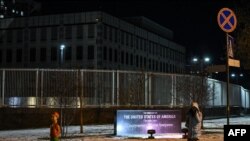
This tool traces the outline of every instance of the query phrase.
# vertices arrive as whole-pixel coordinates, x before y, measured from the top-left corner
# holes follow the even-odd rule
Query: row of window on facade
[[[121,44],[124,44],[124,40],[126,40],[126,44],[128,48],[132,49],[135,45],[135,49],[146,52],[150,53],[150,54],[159,56],[165,58],[169,58],[174,60],[177,59],[184,61],[184,54],[180,52],[178,52],[167,47],[160,45],[157,43],[150,41],[147,40],[131,34],[127,32],[123,31],[119,31],[120,35],[116,35],[118,30],[114,28],[115,35],[114,37],[116,38],[121,37]],[[16,42],[23,42],[23,39],[28,40],[28,36],[30,36],[30,41],[36,41],[37,30],[36,28],[32,28],[26,32],[23,32],[26,30],[20,29],[16,30],[16,38]],[[63,27],[59,27],[60,31],[59,33],[60,35],[64,33],[65,33],[65,39],[72,39],[72,26],[67,26]],[[48,37],[47,31],[48,27],[42,27],[44,28],[40,28],[40,37],[41,41],[46,41]],[[94,38],[95,36],[95,27],[93,24],[89,24],[91,25],[88,25],[88,38]],[[58,40],[58,27],[51,27],[51,40]],[[77,39],[82,39],[84,31],[83,30],[83,26],[81,25],[77,25],[76,28],[77,33],[76,35]],[[13,33],[15,30],[7,30],[7,39],[7,43],[12,43],[14,37]],[[4,36],[0,36],[0,43],[4,43]],[[109,32],[110,30],[113,34],[112,28],[109,28]],[[107,31],[105,29],[107,28],[104,28],[104,31]],[[108,37],[112,37],[112,34],[111,35]],[[24,35],[25,33],[24,38],[23,37],[23,33]],[[60,37],[62,39],[63,37],[64,36]],[[105,26],[103,27],[107,27],[109,26]],[[104,32],[104,36],[106,33]],[[1,32],[4,33],[4,31]],[[123,37],[126,36],[126,38]],[[105,39],[106,35],[104,38]]]
[[[29,41],[33,42],[38,41],[38,32],[40,29],[40,41],[47,41],[48,39],[48,35],[50,35],[50,38],[53,42],[53,40],[64,39],[62,38],[68,39],[72,39],[72,26],[64,26],[66,27],[60,26],[56,26],[52,27],[43,27],[39,28],[33,27],[35,28],[16,29],[11,29],[1,30],[1,33],[6,33],[6,38],[5,40],[3,35],[0,39],[0,42],[4,42],[11,43],[17,41],[15,42],[20,43],[24,41]],[[84,31],[83,30],[83,26],[81,25],[77,26],[76,27],[76,38],[78,39],[82,39]],[[90,38],[94,38],[95,36],[95,29],[93,24],[90,24],[88,27],[88,37]],[[48,30],[50,30],[50,34],[48,34]],[[65,38],[64,36],[65,33]]]
[[[75,60],[79,61],[86,60],[102,59],[104,62],[122,64],[128,66],[135,66],[138,68],[147,68],[150,70],[157,71],[161,71],[168,72],[168,70],[173,70],[173,68],[178,66],[173,65],[169,63],[146,57],[147,56],[136,55],[123,51],[119,52],[118,50],[110,48],[107,50],[108,49],[103,49],[102,53],[101,58],[95,58],[95,50],[93,45],[91,45],[87,47],[87,53],[85,58],[84,55],[84,48],[81,46],[77,46],[75,52],[75,54],[72,53],[72,47],[69,47],[65,48],[64,59],[66,61],[70,61]],[[0,63],[2,63],[6,62],[8,64],[16,62],[17,63],[21,63],[26,61],[24,61],[24,57],[27,53],[28,55],[29,61],[27,61],[31,63],[40,62],[54,62],[59,61],[60,56],[59,52],[59,48],[55,47],[51,47],[49,51],[46,47],[42,47],[38,49],[36,48],[30,48],[26,50],[22,48],[12,49],[5,49],[7,50],[0,49]],[[74,60],[73,56],[75,56]],[[181,70],[180,67],[179,70]],[[5,61],[4,60],[5,57]]]
[[[115,44],[116,42],[120,42],[121,45],[125,45],[131,49],[133,49],[135,46],[135,49],[142,51],[151,53],[152,55],[156,55],[164,58],[168,58],[177,59],[181,57],[181,56],[174,58],[176,55],[173,54],[179,54],[184,55],[183,53],[179,52],[169,48],[169,47],[161,45],[156,42],[152,41],[149,41],[149,40],[132,34],[128,32],[121,30],[117,30],[119,29],[106,25],[104,25],[103,35],[103,39],[105,40],[109,40],[111,43],[114,39]],[[100,36],[102,35],[101,33]]]

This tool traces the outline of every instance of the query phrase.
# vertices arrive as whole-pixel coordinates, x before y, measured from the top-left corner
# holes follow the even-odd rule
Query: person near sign
[[[59,138],[61,134],[61,129],[59,124],[58,123],[59,114],[58,112],[54,112],[51,116],[51,119],[52,123],[50,127],[50,141],[59,141]]]
[[[202,112],[200,110],[197,102],[192,102],[191,106],[187,113],[186,118],[186,123],[185,125],[188,129],[188,141],[196,141],[200,139],[198,138],[201,134],[201,128],[202,116]]]

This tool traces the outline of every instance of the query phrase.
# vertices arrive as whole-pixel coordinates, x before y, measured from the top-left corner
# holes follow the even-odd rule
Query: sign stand
[[[228,55],[229,50],[228,35],[228,33],[226,33],[226,49],[227,47],[226,52],[227,50],[226,57],[227,58],[226,61],[227,59],[226,63],[226,67],[227,81],[227,125],[229,125],[230,121],[229,122],[230,112],[230,107],[229,104],[230,106],[229,101],[230,103],[229,98],[229,72],[230,74],[229,69],[229,60],[228,62],[229,58],[229,53]]]
[[[229,46],[228,33],[234,31],[236,27],[237,23],[237,21],[236,17],[234,13],[231,9],[227,8],[222,8],[219,12],[217,16],[217,21],[221,29],[225,32],[226,32],[226,52],[226,64],[227,82],[227,108],[226,106],[227,114],[227,125],[229,125],[230,121],[229,123],[230,110],[230,106],[229,101],[230,103],[229,96],[229,64]]]

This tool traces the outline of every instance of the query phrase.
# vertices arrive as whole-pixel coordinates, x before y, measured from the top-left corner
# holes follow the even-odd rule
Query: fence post
[[[36,107],[39,107],[38,104],[39,106],[38,101],[38,81],[39,73],[39,69],[37,69],[36,72],[36,91],[35,89],[36,97]]]
[[[5,94],[5,70],[3,70],[2,75],[2,106],[6,105],[5,104],[4,102]]]
[[[144,86],[145,84],[145,106],[149,105],[148,104],[148,75],[149,74],[145,73],[145,76],[144,81],[145,79],[144,84],[145,82]]]
[[[148,76],[150,77],[147,79],[149,79],[148,82],[148,87],[149,85],[148,92],[148,97],[149,101],[148,99],[148,105],[151,106],[152,104],[152,83],[151,85],[152,81],[152,74]]]
[[[117,94],[116,92],[117,96],[116,94],[117,103],[116,103],[118,107],[119,105],[119,71],[117,71]]]
[[[43,79],[44,70],[43,69],[39,71],[41,71],[41,83],[40,81],[41,89],[41,97],[40,104],[42,107],[43,103],[43,94],[44,90],[43,89],[43,83],[44,77]]]
[[[112,74],[112,106],[114,106],[115,102],[114,97],[115,99],[115,72],[113,69]]]

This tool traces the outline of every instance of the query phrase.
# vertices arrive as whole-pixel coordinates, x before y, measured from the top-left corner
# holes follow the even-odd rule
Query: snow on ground
[[[64,139],[61,140],[66,141],[112,141],[127,140],[132,141],[145,140],[150,141],[150,139],[135,138],[131,138],[117,137],[113,135],[114,133],[114,126],[112,125],[86,125],[88,126],[83,126],[84,133],[80,133],[80,126],[72,126],[68,127],[67,132],[68,138]],[[40,141],[49,140],[49,128],[40,128],[38,129],[30,129],[14,130],[10,130],[0,131],[0,141]],[[204,120],[204,128],[202,131],[202,135],[200,139],[200,141],[223,141],[223,128],[227,123],[227,119],[225,118],[220,118],[222,119],[218,119]],[[245,116],[243,117],[238,117],[230,118],[229,117],[230,125],[237,124],[241,124],[250,125],[250,116]],[[168,141],[186,141],[186,139],[155,139],[153,140]],[[182,123],[182,127],[184,127],[184,123]]]

